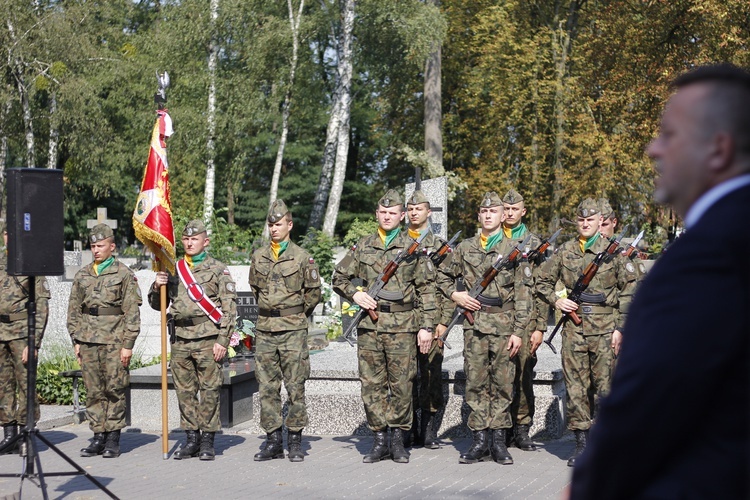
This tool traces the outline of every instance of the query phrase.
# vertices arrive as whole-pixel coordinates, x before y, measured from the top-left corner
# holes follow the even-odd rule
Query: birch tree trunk
[[[318,187],[313,202],[307,228],[321,229],[330,191],[333,171],[335,161],[340,120],[340,108],[341,80],[337,75],[331,100],[331,107],[327,129],[323,158]],[[341,61],[341,51],[342,43],[336,33],[333,23],[330,28],[337,56],[337,61]],[[326,0],[321,0],[322,9],[327,10]]]
[[[26,145],[26,153],[27,167],[32,168],[36,167],[35,146],[33,126],[33,121],[27,88],[26,88],[22,63],[20,59],[16,54],[9,57],[14,59],[13,63],[15,67],[11,69],[15,80],[22,108]],[[6,21],[10,36],[14,45],[18,43],[14,27],[9,18]]]
[[[0,200],[5,200],[5,195],[7,158],[8,148],[8,137],[5,128],[6,121],[12,109],[12,100],[8,98],[0,114]],[[6,220],[6,204],[1,202],[0,203],[0,217],[2,220]]]
[[[211,32],[210,39],[208,67],[209,81],[207,118],[208,133],[207,144],[207,164],[205,184],[203,219],[210,233],[213,215],[215,191],[215,140],[216,118],[216,74],[218,55],[217,24],[219,5],[219,0],[210,0],[210,28]]]
[[[299,28],[305,1],[301,0],[296,18],[293,9],[292,0],[287,0],[289,14],[289,18],[292,34],[292,56],[290,64],[290,69],[289,80],[282,109],[282,130],[276,157],[270,189],[269,202],[269,208],[277,198],[278,194],[278,187],[282,166],[284,151],[287,142],[292,94],[295,78],[296,68],[298,60],[299,36]],[[269,234],[268,226],[264,225],[263,234],[263,239],[269,239]]]
[[[48,159],[47,168],[52,169],[57,167],[59,135],[57,109],[56,91],[50,91],[49,118],[50,127],[49,136]]]
[[[436,45],[434,49],[429,55],[425,65],[424,86],[424,112],[425,134],[425,151],[428,157],[442,170],[443,151],[442,136],[441,78],[441,45]],[[439,0],[429,1],[435,6],[439,5]]]
[[[343,11],[343,22],[341,52],[338,69],[341,93],[339,97],[340,101],[339,108],[339,123],[334,171],[323,227],[323,232],[330,237],[333,237],[337,219],[346,171],[349,143],[351,92],[352,66],[352,35],[355,12],[355,0],[344,0]]]

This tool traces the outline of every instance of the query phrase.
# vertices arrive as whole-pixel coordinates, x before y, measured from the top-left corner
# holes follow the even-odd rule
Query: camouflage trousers
[[[535,399],[533,389],[534,368],[537,362],[536,354],[531,355],[531,343],[528,334],[523,340],[523,344],[517,355],[513,359],[515,364],[514,393],[513,401],[511,407],[511,413],[514,423],[520,425],[531,425],[533,420]]]
[[[515,372],[515,364],[510,358],[506,349],[510,334],[494,335],[480,333],[467,328],[464,334],[464,369],[466,376],[465,400],[471,411],[468,420],[468,427],[473,431],[489,429],[506,429],[512,427],[510,410]]]
[[[291,431],[298,432],[308,425],[308,420],[305,401],[305,383],[310,375],[310,363],[306,329],[276,333],[256,332],[256,366],[255,371],[259,386],[261,410],[260,425],[268,434],[282,427],[282,408],[280,392],[282,380],[288,394],[288,413],[286,419],[287,428]]]
[[[15,424],[26,425],[27,407],[27,371],[26,366],[22,361],[22,354],[27,345],[27,338],[6,341],[0,341],[0,424]],[[34,405],[34,420],[38,421],[40,417],[38,399]]]
[[[86,390],[86,412],[90,428],[94,433],[108,432],[124,428],[126,424],[126,390],[129,385],[129,372],[122,364],[120,358],[121,344],[95,344],[80,342],[80,351],[82,376]]]
[[[423,412],[435,413],[441,409],[444,403],[443,396],[442,365],[443,357],[443,348],[439,346],[437,341],[433,341],[428,354],[417,353],[419,372],[418,380],[419,394],[418,404]]]
[[[612,334],[585,336],[568,329],[563,330],[561,358],[567,396],[566,416],[569,430],[586,430],[590,428],[594,412],[595,405],[598,399],[606,395],[610,387],[614,353],[611,347]]]
[[[417,367],[416,354],[416,339],[413,333],[378,333],[372,330],[359,330],[358,335],[358,360],[362,398],[369,428],[374,431],[382,431],[389,427],[409,430],[412,424],[413,412],[412,389]]]
[[[223,377],[220,363],[214,361],[213,347],[216,342],[216,337],[201,338],[188,340],[178,337],[171,350],[170,365],[180,411],[181,428],[185,430],[198,430],[212,432],[220,431],[220,393]]]

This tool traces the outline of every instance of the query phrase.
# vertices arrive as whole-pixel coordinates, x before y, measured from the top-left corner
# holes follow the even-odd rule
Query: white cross
[[[91,229],[98,224],[105,224],[112,228],[113,230],[117,228],[117,221],[115,220],[107,219],[107,208],[98,207],[97,210],[97,214],[96,219],[87,219],[87,228]]]

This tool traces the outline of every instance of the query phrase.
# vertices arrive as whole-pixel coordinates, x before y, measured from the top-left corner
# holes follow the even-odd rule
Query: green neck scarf
[[[110,256],[109,258],[98,264],[94,262],[94,269],[96,273],[97,276],[101,275],[103,272],[113,264],[115,260],[113,256]]]
[[[381,228],[378,228],[378,232],[380,236],[386,250],[392,242],[398,235],[400,232],[400,227],[398,227],[386,232],[386,231]]]
[[[187,263],[188,263],[190,267],[201,264],[205,259],[207,257],[207,253],[204,249],[204,251],[197,255],[193,256],[185,255],[185,259]]]
[[[488,252],[498,243],[502,241],[503,237],[503,230],[496,232],[496,234],[486,237],[486,243],[484,249]]]
[[[278,260],[279,258],[284,252],[287,248],[290,240],[286,240],[279,243],[271,241],[271,250],[275,260]]]
[[[511,228],[511,231],[510,238],[516,240],[514,239],[519,239],[523,237],[526,233],[527,229],[524,223],[520,223],[519,225],[514,228]]]
[[[600,235],[599,231],[592,236],[584,241],[581,239],[583,244],[582,247],[582,251],[584,252],[593,246],[598,240],[600,236]]]

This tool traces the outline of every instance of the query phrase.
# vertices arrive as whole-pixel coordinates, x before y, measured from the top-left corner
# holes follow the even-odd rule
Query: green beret
[[[497,206],[502,206],[502,201],[496,192],[492,191],[493,192],[487,192],[484,196],[482,201],[479,208],[487,208]]]
[[[112,228],[106,224],[100,223],[91,228],[89,235],[89,239],[91,243],[93,243],[104,240],[108,238],[114,238],[114,234]]]
[[[282,199],[277,199],[272,203],[267,216],[267,221],[273,224],[281,220],[289,211],[285,203]]]
[[[201,220],[192,220],[188,222],[184,229],[182,233],[183,236],[193,236],[198,235],[207,231],[205,224]]]
[[[504,196],[502,199],[502,202],[508,204],[513,205],[524,201],[523,197],[518,192],[511,188]]]
[[[407,205],[415,205],[425,203],[427,203],[428,207],[430,202],[421,190],[415,190],[411,197],[407,201]]]
[[[590,198],[586,198],[581,202],[577,208],[576,212],[576,216],[586,218],[601,213],[601,209],[598,203],[594,199]]]
[[[606,198],[599,198],[598,203],[600,208],[600,212],[604,219],[609,219],[614,217],[614,211],[609,202]]]
[[[400,194],[396,191],[392,189],[389,189],[378,202],[379,205],[387,208],[399,205],[404,205],[403,200]]]

